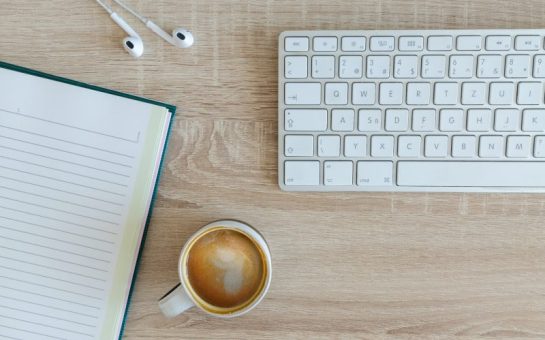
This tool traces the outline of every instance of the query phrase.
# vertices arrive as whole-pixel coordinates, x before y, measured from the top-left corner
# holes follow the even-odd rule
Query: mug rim
[[[221,318],[231,318],[240,316],[250,311],[254,308],[262,301],[269,289],[272,278],[272,261],[269,247],[263,235],[248,223],[239,220],[229,219],[221,219],[209,223],[201,227],[191,235],[189,239],[185,243],[180,252],[178,263],[178,272],[180,283],[187,295],[196,307],[210,315]],[[262,251],[265,256],[265,260],[267,267],[266,276],[261,290],[252,302],[242,308],[231,313],[216,313],[208,310],[199,304],[187,286],[184,277],[185,277],[183,267],[186,264],[182,263],[184,256],[196,239],[207,231],[216,227],[223,227],[236,230],[241,231],[252,239]]]

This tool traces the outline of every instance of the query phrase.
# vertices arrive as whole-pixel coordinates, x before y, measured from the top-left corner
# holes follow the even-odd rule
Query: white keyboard
[[[283,32],[279,38],[279,185],[286,191],[478,191],[545,192],[545,112],[544,91],[545,69],[544,29],[532,30],[300,31]]]

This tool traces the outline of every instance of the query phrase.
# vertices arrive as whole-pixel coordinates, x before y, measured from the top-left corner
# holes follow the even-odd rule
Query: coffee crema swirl
[[[225,308],[234,308],[251,302],[262,288],[266,271],[262,253],[253,241],[243,233],[235,230],[221,228],[206,233],[196,240],[189,251],[187,262],[188,281],[195,293],[204,301],[214,307]]]

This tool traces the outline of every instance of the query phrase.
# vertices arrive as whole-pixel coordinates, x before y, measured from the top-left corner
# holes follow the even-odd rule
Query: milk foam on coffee
[[[252,240],[242,233],[231,229],[218,229],[205,234],[194,243],[190,250],[187,265],[189,283],[197,295],[207,303],[215,307],[226,308],[232,308],[248,302],[256,295],[262,287],[265,274],[263,256]]]

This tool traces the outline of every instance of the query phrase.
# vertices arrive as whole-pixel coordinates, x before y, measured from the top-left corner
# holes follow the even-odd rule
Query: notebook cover
[[[128,313],[130,301],[133,291],[136,278],[140,263],[142,251],[144,247],[147,231],[150,222],[155,200],[156,194],[170,135],[176,112],[176,106],[161,102],[101,87],[46,73],[12,64],[0,61],[0,68],[7,69],[40,77],[76,86],[130,99],[164,107],[171,113],[171,116],[165,139],[165,143],[158,168],[156,181],[155,181],[148,214],[144,228],[141,243],[138,249],[138,253],[132,278],[129,284],[130,286],[124,313],[123,320],[118,338],[121,339],[124,331]]]

